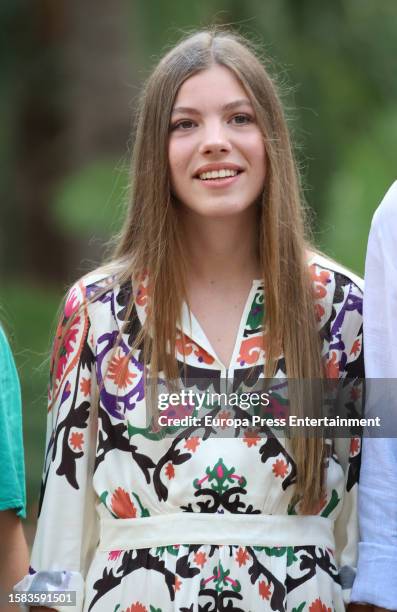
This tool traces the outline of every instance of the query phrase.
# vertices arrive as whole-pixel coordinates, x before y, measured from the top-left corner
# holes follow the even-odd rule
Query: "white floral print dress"
[[[160,436],[147,427],[142,358],[139,349],[128,359],[131,344],[144,320],[149,294],[145,277],[136,292],[135,317],[125,326],[126,306],[132,290],[131,284],[113,287],[110,279],[93,274],[75,284],[68,296],[56,336],[54,355],[59,350],[63,329],[71,316],[75,319],[62,344],[54,388],[49,395],[54,404],[48,415],[47,446],[40,503],[40,513],[29,574],[18,585],[19,590],[68,590],[77,592],[76,606],[52,606],[59,610],[130,612],[262,611],[323,612],[344,610],[355,574],[357,539],[356,499],[360,457],[360,437],[340,440],[330,448],[326,466],[326,494],[310,516],[300,515],[299,504],[293,504],[296,468],[287,440],[268,427],[249,428],[239,435],[221,436],[218,430],[197,426],[182,427],[172,436]],[[363,379],[361,280],[317,255],[310,262],[319,332],[323,341],[323,355],[330,378]],[[241,321],[231,364],[226,372],[194,317],[184,308],[181,328],[177,334],[176,356],[193,378],[211,378],[215,390],[224,378],[237,388],[249,370],[255,380],[262,375],[266,351],[263,339],[264,297],[261,283],[254,280]],[[355,414],[360,387],[353,384],[350,411]],[[280,357],[276,377],[285,378],[285,363]],[[114,350],[120,330],[124,329],[120,345]],[[87,304],[99,289],[102,296]],[[77,317],[76,312],[80,304],[85,306]],[[184,415],[182,406],[173,414]]]

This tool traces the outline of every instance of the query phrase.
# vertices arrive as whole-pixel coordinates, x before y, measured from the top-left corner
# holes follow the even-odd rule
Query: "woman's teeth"
[[[220,170],[216,170],[205,172],[199,175],[200,180],[205,180],[223,178],[230,177],[234,176],[238,174],[237,170],[226,169],[222,169]]]

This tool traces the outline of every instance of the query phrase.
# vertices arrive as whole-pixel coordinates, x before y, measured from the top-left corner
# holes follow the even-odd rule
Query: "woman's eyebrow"
[[[229,111],[241,106],[248,106],[252,107],[251,103],[249,99],[239,99],[228,103],[221,107],[221,111]],[[181,106],[173,108],[172,114],[179,113],[200,114],[200,113],[196,108]]]

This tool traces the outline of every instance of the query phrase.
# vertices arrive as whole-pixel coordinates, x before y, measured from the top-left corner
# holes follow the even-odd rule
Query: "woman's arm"
[[[97,416],[93,398],[96,390],[95,359],[90,341],[92,332],[85,296],[85,287],[80,284],[73,286],[66,301],[55,338],[52,362],[52,372],[47,423],[47,439],[45,461],[39,506],[39,516],[29,572],[16,587],[17,591],[31,592],[64,591],[76,596],[76,605],[53,605],[54,609],[69,612],[82,610],[85,586],[85,578],[97,541],[97,525],[93,484]],[[32,605],[32,609],[40,608]]]
[[[12,592],[12,588],[15,583],[22,578],[28,569],[28,550],[21,521],[14,510],[6,510],[0,512],[0,527],[2,550],[2,557],[0,565],[0,578],[1,592],[6,596]],[[0,607],[5,612],[8,610],[15,610],[15,606],[8,606]]]
[[[2,600],[11,593],[13,585],[28,571],[28,551],[21,520],[26,515],[26,504],[25,481],[22,427],[22,411],[20,385],[15,364],[8,341],[0,326],[0,523],[1,545],[0,572],[0,595]],[[1,601],[0,606],[4,603],[2,610],[16,609]]]

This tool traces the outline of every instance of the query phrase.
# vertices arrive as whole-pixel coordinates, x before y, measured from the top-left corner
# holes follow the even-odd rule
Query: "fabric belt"
[[[100,535],[99,550],[104,551],[137,549],[184,544],[201,544],[280,547],[289,546],[304,546],[315,545],[335,549],[333,520],[318,516],[265,515],[190,513],[177,513],[151,516],[146,518],[126,519],[102,518]]]

